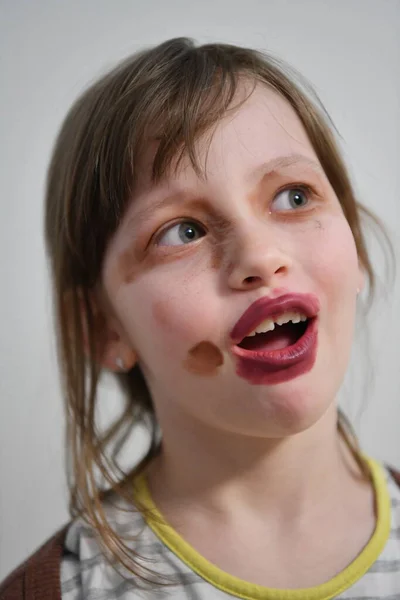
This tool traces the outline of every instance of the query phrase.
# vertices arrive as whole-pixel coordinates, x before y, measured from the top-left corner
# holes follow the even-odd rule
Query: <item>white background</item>
[[[68,518],[63,465],[63,419],[51,319],[51,302],[42,235],[44,179],[52,144],[60,123],[72,101],[90,80],[136,49],[177,36],[190,36],[199,41],[225,41],[270,50],[295,65],[312,81],[334,119],[343,138],[343,146],[360,199],[379,214],[388,227],[399,255],[400,237],[400,2],[395,0],[196,0],[0,0],[0,192],[1,338],[0,391],[0,579]],[[352,375],[345,390],[345,403],[353,415],[361,405],[365,407],[362,418],[354,421],[366,451],[400,467],[400,363],[399,359],[400,319],[399,311],[400,287],[398,280],[386,300],[378,303],[367,324],[372,337],[369,352],[363,340],[355,347]],[[362,384],[371,370],[366,361],[368,353],[375,378],[374,387]],[[101,401],[112,406],[112,390]],[[376,255],[377,267],[382,272],[382,262]]]

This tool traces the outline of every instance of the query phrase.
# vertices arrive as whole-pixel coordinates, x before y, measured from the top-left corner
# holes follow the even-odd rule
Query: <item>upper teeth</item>
[[[270,319],[267,319],[261,323],[250,333],[246,337],[254,336],[258,333],[265,333],[274,330],[276,325],[282,325],[289,322],[296,323],[307,320],[307,318],[304,314],[291,312],[289,312],[281,315],[274,320]]]

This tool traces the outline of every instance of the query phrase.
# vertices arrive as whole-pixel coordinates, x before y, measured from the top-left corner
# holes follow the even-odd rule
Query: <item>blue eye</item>
[[[172,246],[184,245],[195,241],[204,235],[204,229],[199,225],[193,222],[185,222],[177,223],[166,230],[163,233],[157,241],[157,245]]]
[[[276,197],[274,198],[273,203],[275,210],[291,210],[304,207],[309,203],[308,193],[308,189],[298,188],[289,188],[278,193]]]

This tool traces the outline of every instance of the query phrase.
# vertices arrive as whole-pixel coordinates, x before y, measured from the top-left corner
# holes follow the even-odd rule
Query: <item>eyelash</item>
[[[161,237],[171,228],[177,225],[187,222],[195,224],[200,228],[207,232],[207,227],[192,217],[188,216],[178,218],[170,222],[163,227],[152,236],[147,245],[148,247],[152,244],[157,245]],[[314,187],[308,184],[300,183],[291,183],[290,185],[286,185],[276,191],[270,203],[271,204],[280,193],[290,190],[299,190],[303,192],[311,199],[320,198],[320,196],[317,192]],[[300,207],[294,210],[280,211],[282,220],[289,220],[295,217],[289,213],[294,213],[309,212],[310,210],[307,205],[305,208]]]

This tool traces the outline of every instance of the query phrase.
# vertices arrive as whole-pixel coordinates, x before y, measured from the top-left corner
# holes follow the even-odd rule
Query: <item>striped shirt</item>
[[[62,600],[144,600],[157,599],[226,600],[230,598],[289,600],[329,600],[333,598],[344,600],[400,600],[400,489],[386,469],[375,461],[368,459],[375,492],[377,518],[375,530],[367,545],[350,565],[328,582],[311,588],[295,590],[277,590],[249,583],[228,574],[209,562],[184,541],[164,520],[153,503],[144,476],[136,481],[137,497],[143,506],[151,509],[151,516],[144,517],[137,511],[120,511],[118,506],[107,507],[108,518],[112,527],[123,536],[127,534],[135,536],[134,549],[147,567],[160,574],[173,577],[174,584],[168,587],[150,583],[123,570],[117,571],[108,563],[97,542],[95,533],[79,519],[71,525],[66,538],[64,555],[61,566]]]

